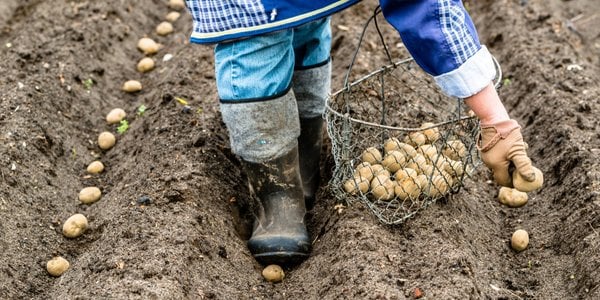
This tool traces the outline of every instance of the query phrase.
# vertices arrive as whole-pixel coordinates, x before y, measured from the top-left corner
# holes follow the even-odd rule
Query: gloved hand
[[[481,125],[481,132],[477,145],[484,163],[492,170],[495,181],[502,186],[513,187],[511,174],[509,172],[509,165],[512,162],[522,177],[528,181],[535,181],[535,175],[531,161],[526,152],[527,146],[523,140],[519,124],[513,119],[489,125]]]

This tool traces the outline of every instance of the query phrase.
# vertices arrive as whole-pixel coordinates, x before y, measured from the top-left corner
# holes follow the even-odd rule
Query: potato
[[[173,26],[170,22],[164,21],[165,22],[161,22],[156,28],[156,32],[158,35],[165,36],[173,32],[174,30]]]
[[[143,73],[148,72],[154,69],[155,65],[155,61],[152,58],[148,57],[144,57],[138,62],[137,67],[136,66],[138,72]]]
[[[65,272],[67,271],[70,265],[68,261],[62,257],[58,256],[60,257],[55,257],[47,262],[47,263],[46,267],[49,274],[56,277],[60,276]]]
[[[284,279],[285,275],[285,274],[282,268],[278,265],[269,265],[263,269],[262,274],[265,279],[269,282],[271,282],[275,283],[280,282]]]
[[[426,164],[427,166],[427,161],[425,157],[421,154],[417,154],[409,160],[405,167],[410,168],[415,170],[419,173],[423,173],[423,168]]]
[[[395,194],[394,190],[395,186],[395,181],[391,180],[390,176],[382,175],[378,175],[372,179],[371,184],[371,191],[375,199],[387,201],[392,199]]]
[[[361,176],[356,176],[344,182],[344,190],[348,193],[352,195],[356,195],[360,192],[364,194],[365,193],[367,193],[370,186],[370,180]]]
[[[107,123],[110,124],[114,124],[118,123],[125,118],[127,114],[126,113],[123,109],[119,108],[114,108],[107,114],[106,119]]]
[[[373,164],[375,165],[370,165],[357,169],[354,173],[354,177],[359,176],[365,178],[370,181],[371,180],[376,176],[380,174],[385,174],[389,176],[390,176],[390,172],[385,169],[382,165],[378,164]]]
[[[82,189],[79,194],[79,199],[82,203],[87,204],[91,204],[99,200],[100,199],[102,194],[99,188],[95,187],[87,187],[83,189]]]
[[[422,174],[427,176],[430,177],[430,176],[438,173],[435,167],[429,164],[426,164],[422,167],[421,172]]]
[[[436,124],[427,122],[428,123],[424,123],[419,127],[425,130],[421,131],[426,137],[428,142],[432,144],[436,142],[440,137],[440,135],[439,128],[435,127],[427,129],[424,129],[429,127],[436,126],[434,125]]]
[[[377,164],[382,161],[382,156],[379,150],[374,147],[369,147],[362,153],[361,158],[363,162],[367,162],[371,164],[372,165]]]
[[[427,160],[431,162],[437,155],[438,154],[436,146],[428,144],[426,144],[418,147],[417,150],[418,153],[423,155]]]
[[[436,154],[432,156],[428,162],[430,164],[434,166],[439,170],[445,170],[446,168],[450,168],[449,162],[450,160],[444,156],[440,154]]]
[[[364,167],[369,166],[371,166],[371,164],[367,162],[362,162],[356,166],[355,170],[357,170]]]
[[[520,207],[525,205],[528,201],[528,197],[527,193],[514,189],[506,187],[500,187],[498,198],[500,203],[514,208]]]
[[[96,174],[100,173],[104,170],[104,166],[102,162],[100,161],[95,161],[91,163],[90,163],[87,168],[86,171],[91,174]]]
[[[145,55],[151,55],[157,53],[160,48],[160,45],[150,38],[144,37],[139,40],[137,45],[138,49],[142,51]]]
[[[518,252],[522,251],[527,248],[529,241],[529,237],[528,233],[524,230],[520,229],[513,233],[511,240],[511,247]]]
[[[449,186],[441,175],[432,175],[431,178],[431,182],[428,186],[428,187],[424,189],[426,194],[431,197],[433,198],[437,198],[442,196],[446,194],[449,190]]]
[[[129,80],[125,82],[122,87],[122,90],[129,93],[132,93],[140,91],[142,88],[142,83],[136,80]]]
[[[168,6],[172,9],[177,10],[181,10],[185,8],[185,5],[184,0],[169,0],[169,2]]]
[[[426,144],[427,140],[427,137],[421,132],[412,132],[406,136],[404,142],[406,143],[417,147]]]
[[[543,174],[538,168],[534,167],[533,168],[535,175],[535,180],[532,182],[527,181],[521,176],[519,172],[515,170],[512,175],[513,184],[514,188],[522,192],[530,192],[541,188],[543,184],[544,179]]]
[[[398,170],[394,175],[396,181],[400,183],[407,179],[411,178],[414,179],[417,177],[418,173],[414,169],[408,168],[405,168]]]
[[[421,190],[423,193],[428,186],[429,184],[429,180],[426,175],[421,174],[419,175],[417,175],[415,182],[418,184],[421,189]]]
[[[385,157],[382,162],[382,166],[388,170],[389,171],[393,173],[397,171],[403,167],[406,163],[407,159],[404,154],[403,154],[399,151],[394,150],[394,151],[389,152]]]
[[[459,161],[460,161],[467,156],[468,152],[466,147],[462,141],[458,140],[449,140],[446,146],[443,151],[443,155],[454,160]]]
[[[384,142],[384,153],[389,153],[390,151],[399,150],[399,144],[401,143],[397,138],[393,137],[388,139]]]
[[[116,138],[112,133],[108,132],[103,132],[99,135],[98,139],[98,143],[99,147],[103,150],[107,150],[111,148],[115,145],[116,141]]]
[[[88,227],[88,223],[87,219],[84,215],[80,214],[75,214],[66,220],[63,225],[62,231],[64,236],[68,238],[74,238],[79,236],[83,234]]]
[[[464,166],[462,162],[449,159],[448,159],[446,164],[443,166],[443,170],[450,174],[451,175],[456,178],[460,178],[464,173]]]
[[[418,153],[417,151],[412,145],[405,143],[400,142],[398,145],[398,151],[402,152],[408,158],[416,156]]]
[[[415,178],[408,178],[403,181],[395,186],[394,190],[397,197],[402,200],[412,200],[416,199],[420,196],[421,192],[421,188],[419,184]]]
[[[180,18],[181,14],[179,12],[173,11],[171,12],[169,12],[165,17],[166,20],[170,22],[174,22],[178,20]]]

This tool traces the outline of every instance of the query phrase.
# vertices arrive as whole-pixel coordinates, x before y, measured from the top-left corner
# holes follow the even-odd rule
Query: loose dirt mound
[[[0,202],[1,235],[0,293],[3,298],[138,298],[142,299],[321,298],[411,299],[417,286],[431,299],[499,298],[572,299],[600,299],[600,133],[599,127],[600,71],[600,18],[596,1],[481,1],[468,4],[484,42],[500,60],[505,72],[501,92],[512,116],[520,120],[535,163],[546,173],[546,186],[522,209],[507,209],[494,199],[498,186],[486,183],[490,175],[482,167],[478,179],[448,201],[435,204],[401,227],[388,228],[381,225],[359,204],[337,211],[332,197],[323,188],[318,206],[310,213],[310,231],[315,242],[312,257],[296,269],[288,271],[284,283],[272,285],[262,280],[260,269],[245,247],[249,223],[245,221],[248,194],[243,173],[228,146],[228,139],[218,112],[211,47],[189,45],[186,38],[192,27],[187,14],[175,23],[176,33],[163,38],[152,32],[168,11],[165,1],[24,1],[8,0],[0,4]],[[362,23],[371,13],[376,1],[365,1],[334,18],[334,84],[339,89]],[[130,126],[110,151],[101,152],[95,142],[98,132],[116,129],[105,124],[104,115],[116,106],[126,109]],[[134,67],[142,55],[135,47],[138,39],[147,34],[165,46],[155,57],[158,68],[149,74],[138,74]],[[386,63],[377,35],[369,34],[353,75],[360,76]],[[62,237],[61,224],[74,212],[87,215],[91,228],[81,237],[73,240]],[[69,259],[72,267],[59,279],[47,275],[45,262],[57,254]],[[530,231],[530,248],[518,254],[510,250],[509,237],[517,227]],[[79,189],[95,184],[103,190],[103,199],[92,205],[81,205],[77,199]],[[145,85],[142,92],[130,96],[119,91],[122,82],[137,78]],[[84,167],[98,157],[107,165],[104,174],[87,178]],[[383,28],[394,55],[401,54],[400,41],[390,27]],[[331,157],[325,158],[324,174],[331,171]],[[149,196],[151,203],[139,204],[139,197]],[[135,112],[141,104],[148,108],[142,115]],[[187,100],[191,109],[185,109],[178,98]],[[161,59],[169,52],[174,58],[165,62]]]

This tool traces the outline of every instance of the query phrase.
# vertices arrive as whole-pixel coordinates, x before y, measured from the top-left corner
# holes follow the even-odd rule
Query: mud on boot
[[[304,220],[306,211],[298,165],[298,151],[295,147],[293,150],[279,158],[262,163],[242,161],[244,169],[249,179],[251,189],[258,199],[258,210],[252,235],[248,242],[248,246],[255,259],[264,265],[273,264],[290,266],[299,263],[308,257],[311,246]]]

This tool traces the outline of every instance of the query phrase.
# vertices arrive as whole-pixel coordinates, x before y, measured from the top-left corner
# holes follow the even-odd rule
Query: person
[[[331,40],[330,15],[354,4],[360,0],[187,0],[186,4],[194,23],[191,42],[202,44],[216,44],[214,50],[216,79],[222,117],[229,133],[232,151],[240,157],[252,192],[259,199],[260,207],[248,246],[254,257],[262,264],[290,265],[303,261],[310,254],[311,244],[304,221],[306,207],[313,205],[319,182],[319,162],[322,140],[325,100],[330,90],[331,65],[330,54]],[[510,118],[492,84],[496,72],[491,55],[486,47],[480,44],[475,27],[461,0],[379,0],[385,18],[399,33],[406,47],[422,69],[433,76],[442,91],[451,96],[462,98],[481,120],[481,159],[492,169],[494,178],[500,185],[511,186],[511,177],[507,169],[512,162],[525,179],[531,181],[535,178],[518,123]]]

